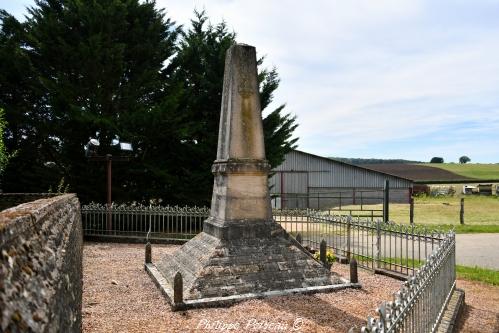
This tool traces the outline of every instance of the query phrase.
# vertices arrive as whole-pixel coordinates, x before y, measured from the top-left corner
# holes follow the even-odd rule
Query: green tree
[[[461,164],[465,164],[471,161],[471,159],[467,156],[461,156],[459,159],[459,163]]]
[[[179,179],[185,187],[184,196],[178,199],[191,203],[209,203],[213,181],[211,173],[211,166],[216,156],[219,120],[223,86],[223,78],[226,52],[230,46],[236,43],[236,33],[228,31],[225,22],[215,25],[210,24],[204,12],[195,12],[195,17],[191,22],[190,28],[182,32],[178,52],[172,62],[173,71],[171,77],[172,81],[171,85],[181,87],[182,92],[179,96],[179,113],[178,117],[183,119],[180,131],[182,145],[178,157],[177,166],[183,166]],[[285,154],[294,148],[297,138],[292,138],[292,134],[297,125],[294,117],[283,112],[283,105],[268,114],[263,120],[266,151],[267,158],[273,167],[278,166],[283,160]],[[279,80],[276,68],[270,70],[263,68],[263,57],[258,60],[261,106],[263,111],[272,101],[274,91],[278,88]]]
[[[174,24],[155,8],[154,2],[140,2],[136,0],[113,0],[91,1],[65,0],[39,0],[29,11],[28,21],[21,24],[3,11],[2,20],[2,62],[9,59],[8,51],[12,49],[20,55],[9,61],[18,63],[17,69],[25,63],[28,70],[26,74],[12,70],[13,74],[18,74],[22,81],[10,87],[17,100],[7,98],[11,94],[5,94],[0,102],[7,112],[9,124],[8,142],[12,148],[21,148],[12,168],[8,168],[5,180],[6,189],[28,191],[46,189],[63,176],[84,201],[104,198],[104,177],[103,164],[90,164],[85,159],[82,148],[91,136],[100,139],[103,154],[107,152],[112,139],[116,137],[130,141],[139,149],[144,149],[143,137],[152,118],[156,116],[154,110],[166,94],[164,64],[173,54],[177,33]],[[130,175],[133,170],[144,170],[138,165],[126,168],[117,165],[113,179],[115,185],[133,186]],[[10,81],[3,77],[2,84]],[[22,172],[25,177],[21,179],[18,174]],[[135,164],[142,164],[139,158]],[[24,98],[23,91],[28,92]]]
[[[6,165],[7,165],[9,157],[4,144],[3,135],[6,125],[6,123],[4,119],[4,113],[3,109],[0,108],[0,176],[2,175]]]
[[[83,201],[105,201],[105,163],[90,163],[85,158],[82,147],[94,136],[101,142],[100,154],[110,153],[110,142],[116,137],[133,143],[135,156],[130,163],[113,163],[113,199],[119,201],[158,199],[177,204],[208,204],[213,178],[210,171],[216,153],[225,53],[235,41],[235,34],[228,32],[224,23],[214,26],[207,24],[205,13],[197,13],[190,29],[182,31],[150,2],[131,0],[80,1],[76,0],[40,0],[30,9],[27,22],[20,22],[5,12],[0,12],[0,107],[5,108],[8,125],[5,135],[7,151],[19,151],[5,170],[4,181],[6,191],[46,191],[57,186],[62,178]],[[283,105],[263,119],[268,158],[274,167],[295,144],[292,133],[296,126],[294,117],[283,113]],[[279,83],[276,70],[261,69],[262,58],[259,73],[262,107],[268,106]]]
[[[430,163],[444,163],[444,159],[441,157],[433,157],[430,161]]]

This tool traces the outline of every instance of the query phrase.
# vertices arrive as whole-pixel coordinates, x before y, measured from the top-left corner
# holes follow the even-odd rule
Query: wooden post
[[[389,181],[387,178],[385,181],[383,193],[383,220],[385,223],[389,221]]]
[[[410,202],[410,210],[409,214],[410,220],[410,224],[414,224],[414,199],[415,198],[411,197]]]
[[[112,202],[112,157],[110,154],[106,155],[107,167],[107,230],[110,231],[112,230],[112,212],[111,210]]]
[[[460,205],[460,224],[463,225],[464,225],[464,198],[461,198]]]

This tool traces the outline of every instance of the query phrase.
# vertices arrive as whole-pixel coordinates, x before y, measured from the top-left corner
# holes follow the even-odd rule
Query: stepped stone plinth
[[[146,264],[147,270],[175,308],[218,305],[245,299],[301,292],[314,292],[345,288],[347,284],[327,269],[313,257],[273,219],[268,186],[269,165],[265,158],[264,140],[257,79],[256,52],[253,46],[238,44],[228,50],[226,58],[217,157],[213,165],[214,183],[210,216],[204,223],[203,232],[182,246],[173,254],[162,258],[156,264]],[[173,303],[174,277],[178,271],[182,277],[183,304]]]

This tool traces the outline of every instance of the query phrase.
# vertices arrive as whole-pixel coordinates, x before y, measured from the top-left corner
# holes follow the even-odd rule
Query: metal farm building
[[[356,205],[373,204],[382,202],[385,180],[389,181],[390,192],[390,201],[408,203],[411,193],[413,184],[411,180],[357,166],[304,152],[294,150],[287,154],[283,163],[272,171],[272,175],[269,181],[273,208],[306,208],[325,209],[341,207],[347,205]]]

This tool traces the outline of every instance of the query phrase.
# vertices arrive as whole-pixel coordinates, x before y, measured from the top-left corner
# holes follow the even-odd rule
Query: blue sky
[[[297,115],[299,124],[296,134],[299,138],[299,149],[324,156],[395,158],[428,161],[434,156],[442,156],[449,162],[458,160],[459,156],[466,155],[474,162],[499,163],[499,1],[486,0],[452,1],[369,0],[331,1],[268,1],[263,0],[241,1],[220,0],[190,1],[177,1],[156,0],[158,7],[166,9],[167,15],[181,24],[188,24],[194,8],[206,10],[213,24],[224,20],[238,35],[238,41],[256,46],[258,54],[266,56],[266,65],[277,66],[282,82],[275,96],[273,107],[286,103],[286,111]],[[0,7],[21,18],[25,12],[24,7],[35,2],[26,0],[0,0]]]

